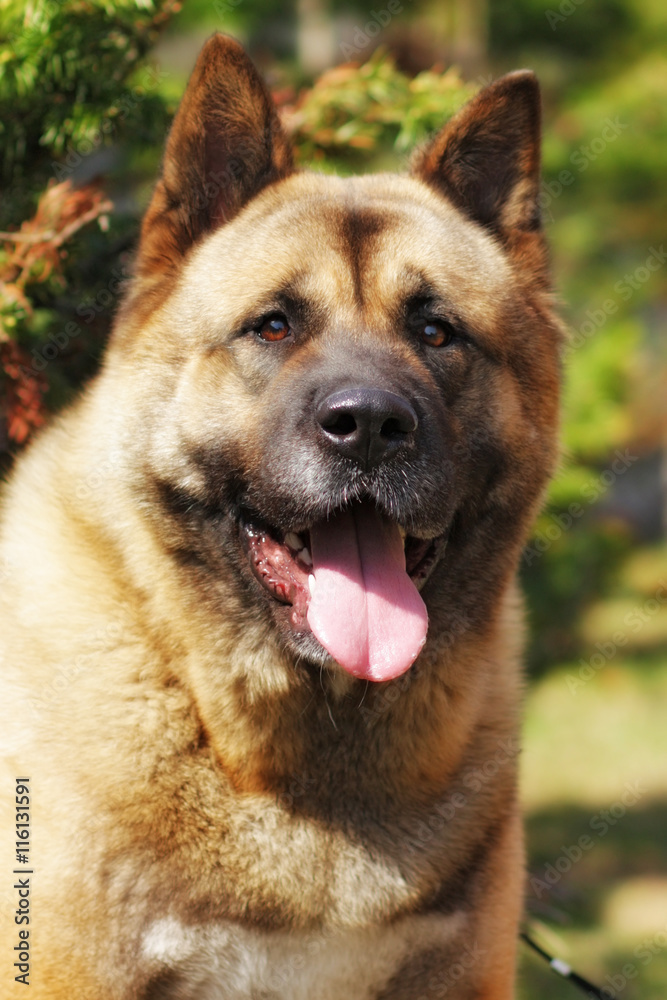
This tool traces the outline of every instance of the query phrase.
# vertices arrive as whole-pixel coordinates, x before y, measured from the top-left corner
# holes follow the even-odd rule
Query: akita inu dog
[[[218,34],[204,47],[171,130],[160,177],[143,224],[136,264],[100,374],[80,400],[28,449],[5,492],[2,540],[2,721],[5,854],[14,848],[15,809],[29,814],[29,857],[27,901],[2,909],[3,996],[24,996],[20,956],[26,957],[33,1000],[422,1000],[510,1000],[523,886],[522,838],[516,787],[521,607],[515,582],[518,558],[556,458],[561,328],[555,315],[538,208],[540,119],[538,86],[532,72],[511,73],[479,92],[415,158],[410,175],[340,178],[296,171],[269,93],[238,43]],[[13,803],[17,778],[30,801]]]

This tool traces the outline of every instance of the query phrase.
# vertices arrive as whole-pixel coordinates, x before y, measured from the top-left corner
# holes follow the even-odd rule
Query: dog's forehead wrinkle
[[[363,311],[366,296],[365,277],[370,265],[378,238],[382,233],[393,229],[396,223],[395,214],[389,211],[380,211],[371,205],[360,205],[355,197],[348,195],[346,202],[339,208],[340,249],[348,265],[353,285],[355,302]]]

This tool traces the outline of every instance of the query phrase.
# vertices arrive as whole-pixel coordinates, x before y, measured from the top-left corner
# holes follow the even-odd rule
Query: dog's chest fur
[[[348,931],[332,931],[316,934],[280,933],[245,929],[236,924],[222,923],[205,927],[187,927],[171,917],[156,920],[143,935],[141,946],[142,959],[156,969],[163,996],[189,1000],[269,1000],[290,996],[290,1000],[348,1000],[352,995],[359,1000],[382,997],[386,986],[416,947],[449,950],[453,938],[464,925],[464,914],[460,912],[449,916],[405,917],[388,927]]]

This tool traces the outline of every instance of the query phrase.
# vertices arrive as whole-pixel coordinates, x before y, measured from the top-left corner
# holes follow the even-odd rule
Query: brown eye
[[[420,330],[420,335],[423,342],[435,348],[446,346],[453,338],[455,332],[453,327],[445,321],[430,320],[423,323]]]
[[[291,331],[288,323],[284,316],[278,314],[274,314],[264,319],[255,332],[259,338],[267,342],[275,342],[283,340],[290,335]]]

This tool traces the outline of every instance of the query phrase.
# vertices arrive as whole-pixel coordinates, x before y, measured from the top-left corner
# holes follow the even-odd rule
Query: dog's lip
[[[406,570],[418,589],[421,590],[438,562],[443,555],[447,544],[448,532],[432,538],[421,539],[408,535],[404,541],[406,556]]]
[[[278,603],[292,606],[291,623],[299,631],[308,630],[306,618],[310,596],[309,580],[311,565],[309,527],[298,530],[273,526],[260,515],[246,508],[241,508],[237,516],[240,542],[253,574],[264,590]],[[427,539],[411,535],[399,524],[404,541],[406,560],[406,571],[418,590],[422,589],[443,553],[447,542],[448,532]]]
[[[298,537],[296,532],[287,532],[270,527],[265,521],[244,511],[239,517],[240,537],[253,573],[262,585],[281,603],[295,604],[295,588],[300,588],[307,592],[309,551],[306,543],[297,551],[287,541],[290,535]],[[308,555],[298,556],[305,551]]]

